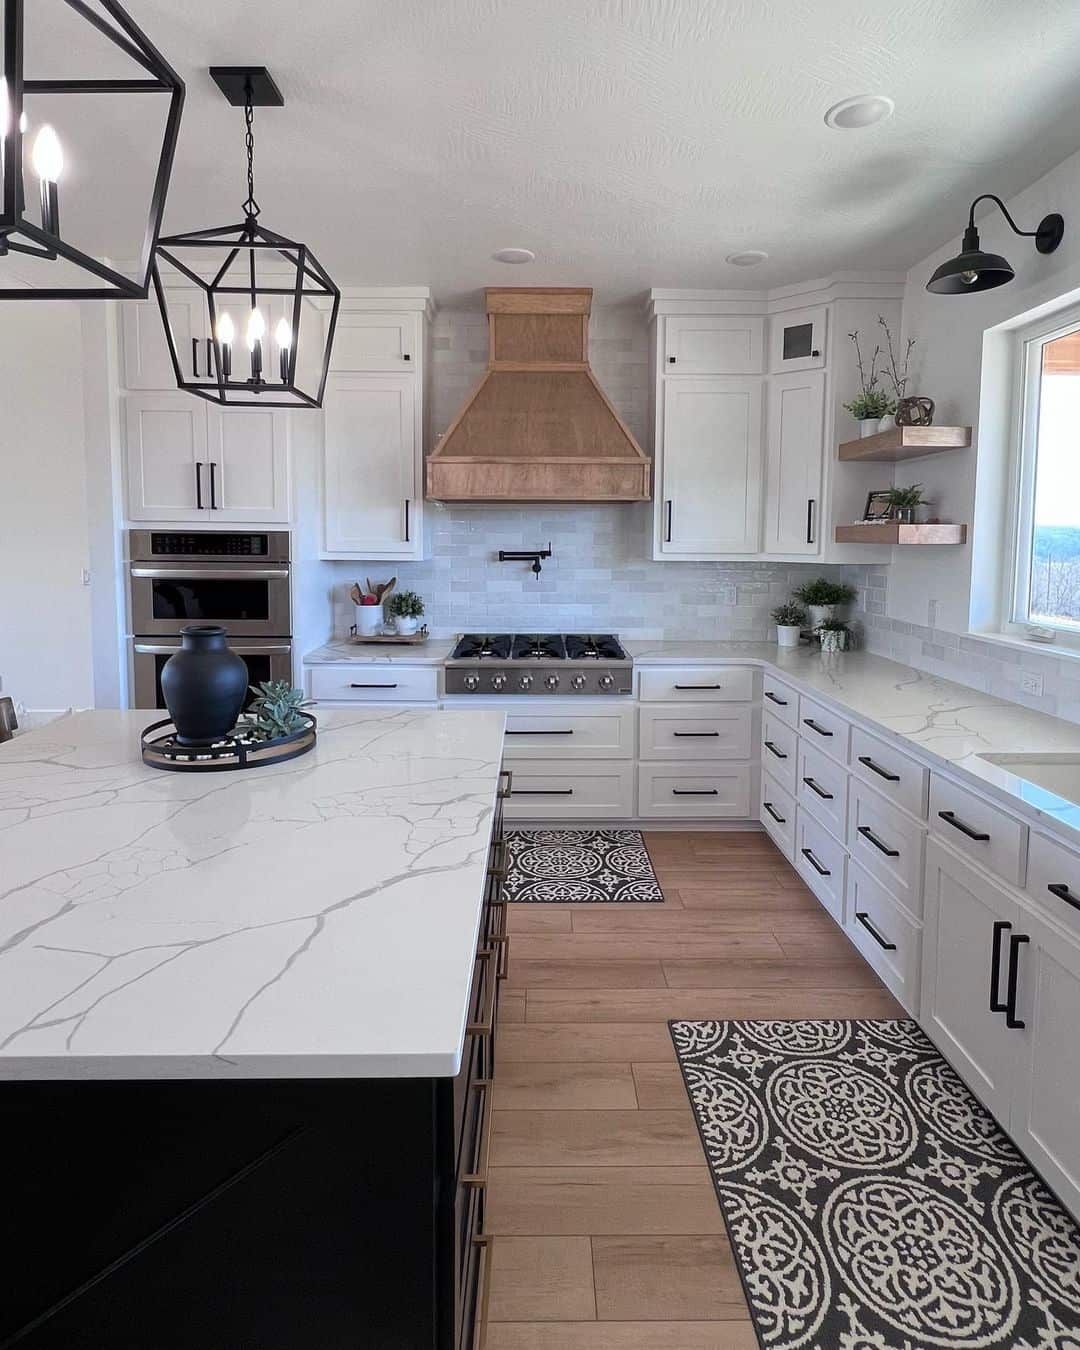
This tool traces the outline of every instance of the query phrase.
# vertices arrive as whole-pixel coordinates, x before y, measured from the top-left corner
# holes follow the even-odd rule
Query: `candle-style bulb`
[[[292,343],[292,332],[291,327],[287,319],[282,317],[278,322],[275,328],[274,335],[274,339],[276,343],[280,348],[287,349],[291,347]]]
[[[62,147],[56,132],[50,124],[43,124],[34,141],[31,159],[33,168],[38,177],[43,181],[54,183],[58,181],[63,170],[64,162]]]
[[[224,311],[217,320],[216,333],[219,343],[226,346],[231,345],[235,339],[235,325],[229,313]]]
[[[257,342],[261,341],[266,332],[266,321],[259,308],[255,307],[251,312],[248,320],[246,332],[246,340],[249,351],[253,351]]]

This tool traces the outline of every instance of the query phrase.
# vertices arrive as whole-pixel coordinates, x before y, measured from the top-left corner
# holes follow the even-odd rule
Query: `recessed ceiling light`
[[[523,264],[535,261],[536,254],[531,250],[524,248],[510,247],[497,250],[492,256],[497,261],[508,264]]]
[[[725,261],[730,264],[741,267],[747,267],[757,265],[767,260],[769,255],[765,251],[752,249],[734,253],[726,256]]]
[[[895,105],[892,99],[885,95],[875,94],[850,97],[835,104],[826,111],[824,119],[828,126],[835,129],[862,129],[886,119],[892,115]]]

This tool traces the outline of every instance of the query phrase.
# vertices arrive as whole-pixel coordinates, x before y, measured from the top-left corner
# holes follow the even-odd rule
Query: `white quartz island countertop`
[[[153,770],[140,762],[139,732],[161,713],[98,711],[69,716],[0,746],[0,1079],[444,1076],[457,1072],[482,906],[505,720],[502,712],[368,709],[319,712],[319,741],[312,753],[288,763],[241,772],[190,774]]]

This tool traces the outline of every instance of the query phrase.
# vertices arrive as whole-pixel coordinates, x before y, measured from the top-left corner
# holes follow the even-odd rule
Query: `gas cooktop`
[[[630,694],[633,663],[615,634],[463,634],[446,663],[446,693],[545,694]]]

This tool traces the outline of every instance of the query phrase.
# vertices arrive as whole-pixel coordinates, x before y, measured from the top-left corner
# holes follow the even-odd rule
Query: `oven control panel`
[[[181,533],[153,531],[151,535],[151,553],[156,556],[267,557],[269,553],[269,539],[266,533],[203,532]]]

